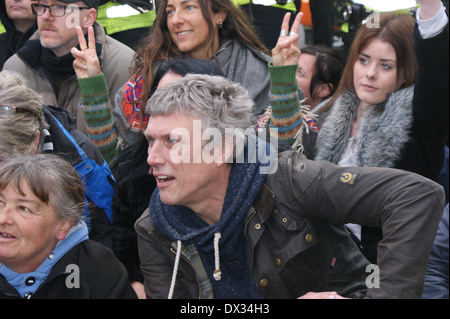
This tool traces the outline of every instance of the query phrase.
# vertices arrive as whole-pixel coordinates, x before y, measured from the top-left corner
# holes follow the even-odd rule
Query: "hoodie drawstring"
[[[219,247],[219,241],[221,237],[221,234],[222,233],[218,232],[214,234],[214,249],[215,265],[215,269],[213,275],[214,279],[217,281],[221,280],[220,260]],[[180,240],[177,240],[177,248],[175,262],[171,281],[170,290],[169,289],[168,299],[172,299],[178,270],[178,267],[181,255],[181,246],[182,244]]]
[[[172,276],[171,284],[168,296],[168,299],[172,299],[173,294],[177,275],[179,262],[181,254],[181,242],[179,239],[177,242],[177,249],[175,263]]]
[[[216,281],[219,281],[221,278],[220,262],[219,249],[219,241],[221,237],[221,233],[219,232],[214,234],[214,244],[215,264],[215,269],[213,275],[213,276]]]

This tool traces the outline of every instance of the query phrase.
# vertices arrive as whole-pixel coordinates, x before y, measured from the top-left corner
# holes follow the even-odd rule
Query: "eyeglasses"
[[[30,111],[19,107],[8,105],[0,105],[0,118],[8,118],[13,116],[17,113],[19,113],[30,112]]]
[[[32,5],[31,3],[32,11],[32,12],[38,16],[42,16],[46,11],[48,7],[51,16],[56,17],[60,17],[65,16],[66,10],[68,8],[71,10],[77,9],[75,10],[91,9],[88,7],[81,7],[74,5],[67,5],[69,6],[63,5],[45,5],[37,3],[33,3]]]

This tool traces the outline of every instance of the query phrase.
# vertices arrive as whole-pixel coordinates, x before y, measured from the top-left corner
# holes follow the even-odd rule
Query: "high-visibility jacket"
[[[296,7],[294,1],[290,1],[285,5],[278,5],[275,0],[253,0],[252,3],[254,4],[267,6],[271,6],[280,8],[291,11],[296,12]],[[233,3],[238,6],[239,5],[245,5],[250,4],[251,0],[232,0]]]
[[[370,13],[372,14],[368,15],[367,20],[376,19],[376,17],[372,15],[379,13],[380,12],[385,12],[389,8],[393,11],[394,11],[398,14],[410,14],[412,10],[417,10],[419,6],[417,3],[415,6],[411,0],[411,5],[410,7],[403,5],[407,2],[403,2],[398,6],[393,5],[389,6],[383,5],[384,4],[380,2],[376,3],[378,4],[377,8],[374,8],[369,6],[364,3],[367,1],[355,1],[356,5],[357,4],[363,5],[365,10],[366,10],[366,13]],[[340,31],[345,33],[349,33],[349,22],[347,21],[340,26]]]
[[[141,28],[151,27],[156,17],[156,12],[154,9],[150,11],[142,13],[138,13],[134,9],[135,13],[130,14],[129,12],[134,10],[127,10],[132,9],[130,6],[117,3],[110,1],[98,7],[97,21],[102,25],[108,35],[114,34],[115,33],[132,29]],[[119,10],[122,14],[116,18],[111,15],[111,7],[115,14]]]

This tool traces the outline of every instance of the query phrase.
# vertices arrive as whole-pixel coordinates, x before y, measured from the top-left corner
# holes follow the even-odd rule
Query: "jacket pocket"
[[[280,271],[288,261],[298,254],[317,244],[316,234],[310,222],[307,219],[295,220],[288,215],[274,209],[272,216],[273,222],[268,221],[265,226],[265,236],[268,236],[270,244],[270,249],[273,253],[280,261]]]

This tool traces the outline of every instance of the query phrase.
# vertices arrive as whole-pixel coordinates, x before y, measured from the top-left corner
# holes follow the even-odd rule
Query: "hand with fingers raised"
[[[281,31],[276,46],[272,50],[272,66],[278,66],[293,65],[297,64],[301,53],[300,49],[298,47],[298,30],[303,16],[303,12],[299,12],[296,17],[292,25],[290,32],[288,31],[290,18],[291,13],[286,13],[283,19]]]
[[[88,45],[86,44],[86,40],[83,33],[81,27],[76,27],[79,42],[80,46],[80,51],[75,47],[71,48],[71,52],[75,59],[73,65],[75,71],[78,78],[85,78],[97,76],[101,73],[100,65],[96,50],[96,46],[94,32],[93,27],[89,25],[88,30]]]

